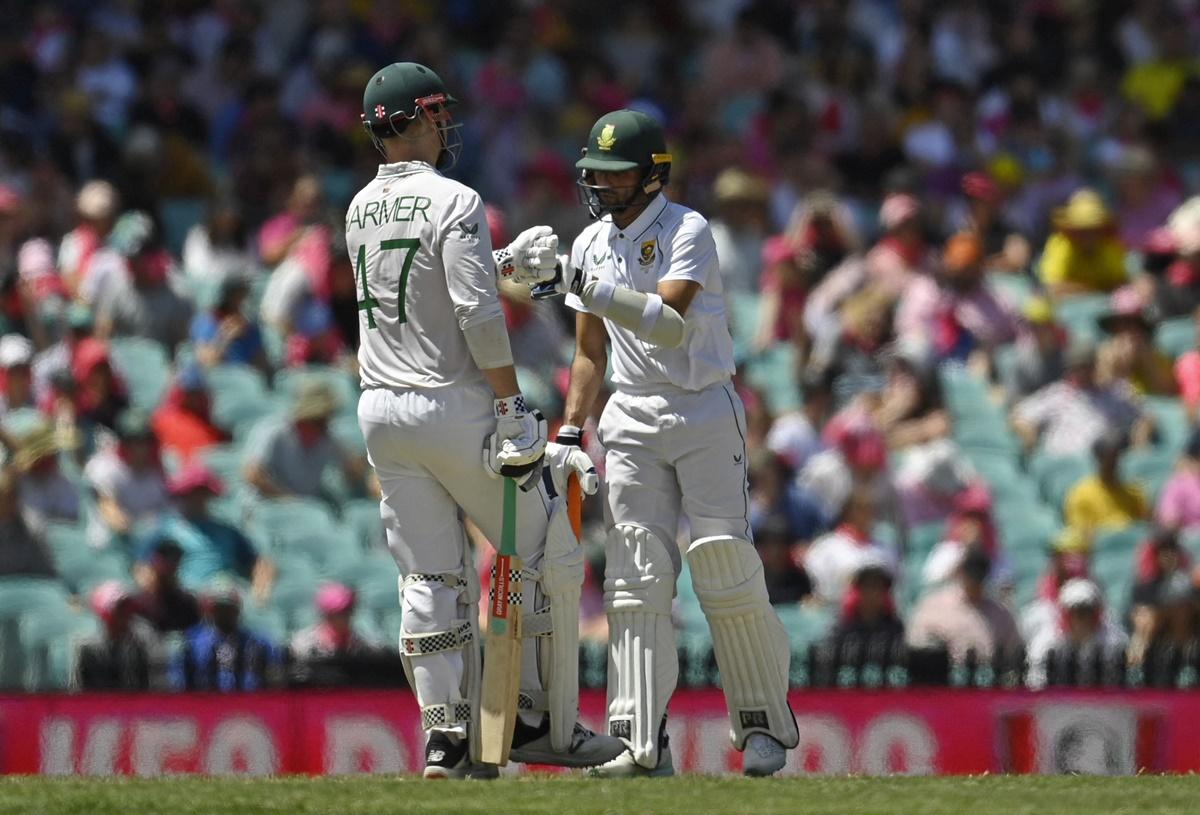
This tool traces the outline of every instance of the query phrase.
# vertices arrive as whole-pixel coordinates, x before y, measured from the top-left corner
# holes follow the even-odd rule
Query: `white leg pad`
[[[678,679],[678,662],[671,608],[674,592],[675,570],[666,545],[647,529],[628,525],[620,525],[609,531],[606,542],[605,602],[609,625],[608,708],[609,733],[625,742],[638,765],[651,769],[657,766],[659,756],[659,729]]]
[[[737,749],[744,749],[747,737],[754,732],[766,733],[788,749],[798,744],[797,725],[787,700],[790,654],[790,639],[769,602],[760,558],[749,540],[720,536],[697,539],[688,547],[687,556],[695,591],[712,632],[715,654],[729,711],[732,742]]]
[[[566,751],[570,746],[579,711],[579,622],[581,591],[585,570],[584,552],[572,529],[564,499],[556,498],[548,524],[547,538],[539,583],[539,594],[548,604],[550,636],[543,640],[546,647],[530,649],[541,656],[542,686],[546,689],[552,748],[558,751]]]
[[[479,591],[473,568],[467,564],[460,573],[411,574],[400,579],[400,591],[403,614],[400,638],[400,650],[406,673],[421,708],[423,730],[439,730],[460,737],[470,737],[473,751],[476,743],[481,669],[477,610]]]

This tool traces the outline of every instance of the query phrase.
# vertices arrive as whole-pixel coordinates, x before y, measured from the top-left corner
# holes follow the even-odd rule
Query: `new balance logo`
[[[460,231],[460,237],[464,238],[472,238],[476,236],[478,231],[479,225],[475,224],[468,225],[464,222],[458,222],[456,225]]]

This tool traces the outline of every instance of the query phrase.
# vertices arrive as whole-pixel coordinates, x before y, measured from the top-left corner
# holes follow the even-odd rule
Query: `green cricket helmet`
[[[635,204],[641,195],[649,197],[661,190],[668,182],[672,158],[667,149],[663,128],[655,119],[638,111],[623,109],[604,114],[592,127],[582,157],[575,165],[582,171],[577,183],[582,202],[587,205],[593,218],[626,209]],[[596,185],[594,173],[598,171],[621,172],[635,169],[642,169],[641,180],[631,188]],[[602,200],[601,193],[619,189],[629,189],[630,193],[621,201],[607,203]]]
[[[438,168],[447,169],[455,164],[462,146],[461,125],[453,123],[449,107],[458,103],[457,99],[450,94],[442,80],[432,69],[416,63],[402,62],[386,66],[374,74],[364,89],[362,122],[377,150],[386,157],[382,139],[402,135],[408,124],[423,113],[437,128],[444,148],[437,162]]]

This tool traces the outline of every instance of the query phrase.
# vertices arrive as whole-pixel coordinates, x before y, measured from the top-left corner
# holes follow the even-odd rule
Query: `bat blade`
[[[480,761],[503,766],[507,764],[517,717],[522,648],[521,636],[523,603],[522,578],[523,561],[515,552],[516,488],[513,479],[505,479],[501,546],[491,573],[480,709]]]

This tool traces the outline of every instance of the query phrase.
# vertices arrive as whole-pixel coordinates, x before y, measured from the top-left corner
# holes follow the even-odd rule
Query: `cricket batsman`
[[[671,163],[661,125],[642,113],[620,109],[597,120],[579,162],[581,195],[595,221],[576,240],[554,283],[535,288],[537,294],[565,293],[567,305],[576,310],[576,347],[560,443],[579,446],[585,417],[603,382],[611,342],[614,391],[597,426],[607,465],[605,604],[609,623],[608,728],[628,749],[592,774],[608,776],[671,776],[673,764],[665,727],[668,702],[677,684],[678,666],[671,608],[682,557],[675,543],[681,511],[687,518],[692,540],[685,551],[697,596],[710,627],[729,713],[733,745],[744,752],[744,773],[760,777],[783,768],[787,750],[798,743],[797,725],[787,700],[790,649],[788,636],[769,603],[760,559],[752,543],[749,521],[744,407],[731,384],[734,363],[714,242],[705,218],[665,196]]]
[[[493,253],[482,200],[475,191],[439,173],[456,161],[462,141],[450,110],[457,102],[434,71],[414,63],[394,63],[375,73],[364,90],[362,122],[385,163],[351,202],[346,219],[346,241],[359,295],[361,394],[357,415],[382,491],[381,510],[390,549],[400,569],[399,591],[403,615],[400,645],[406,673],[418,700],[427,737],[425,778],[457,778],[494,776],[496,768],[477,765],[481,663],[478,618],[479,583],[460,518],[468,515],[493,542],[501,539],[502,475],[518,480],[517,548],[525,563],[526,608],[519,717],[512,744],[512,760],[579,767],[605,763],[624,750],[620,741],[578,725],[578,685],[554,681],[556,676],[577,676],[579,599],[584,557],[571,530],[563,498],[568,472],[576,473],[585,492],[595,493],[598,477],[583,452],[546,443],[545,419],[528,408],[517,384],[505,322],[497,294],[497,277],[532,283],[553,273],[557,240],[548,226],[525,230],[509,247]]]

